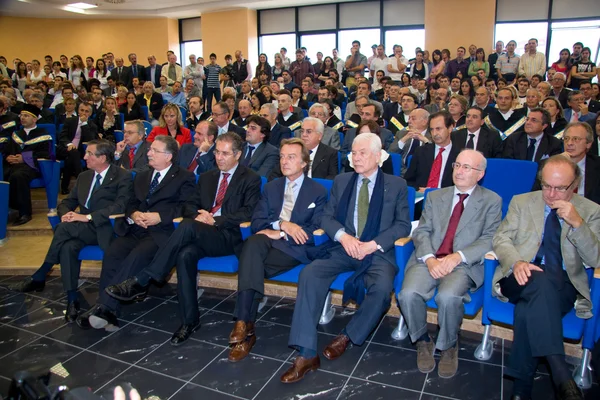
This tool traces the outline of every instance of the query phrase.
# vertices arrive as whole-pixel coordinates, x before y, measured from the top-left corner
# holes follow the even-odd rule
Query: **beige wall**
[[[245,58],[249,59],[253,68],[255,68],[258,51],[257,20],[257,10],[240,9],[236,10],[220,12],[202,13],[202,23],[201,27],[203,44],[203,55],[207,62],[210,54],[215,53],[219,64],[224,65],[224,55],[229,54],[233,57],[236,50],[241,50]]]
[[[148,19],[91,19],[87,18],[77,19],[47,19],[4,17],[0,16],[0,24],[2,31],[0,38],[0,53],[5,56],[10,63],[13,58],[18,57],[24,60],[38,59],[43,62],[44,55],[51,54],[56,61],[61,54],[71,55],[91,56],[95,59],[105,52],[111,51],[117,56],[127,57],[129,53],[136,52],[140,64],[147,65],[147,55],[155,54],[159,63],[166,62],[166,50],[171,49],[179,53],[178,20],[164,18]]]
[[[454,58],[457,47],[462,46],[468,49],[469,45],[473,44],[484,49],[487,55],[494,46],[494,36],[496,0],[442,0],[425,0],[425,48],[429,50],[448,48]],[[476,14],[477,18],[473,18]]]

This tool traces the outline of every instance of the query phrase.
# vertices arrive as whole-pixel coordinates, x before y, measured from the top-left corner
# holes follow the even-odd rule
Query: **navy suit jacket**
[[[249,163],[246,165],[260,176],[268,177],[271,172],[279,163],[279,150],[275,147],[267,142],[263,142],[253,153]],[[248,143],[245,143],[242,153],[242,157],[244,157],[247,149]],[[243,161],[243,158],[239,159]]]
[[[409,185],[413,187],[417,190],[421,187],[426,187],[436,154],[435,153],[435,144],[431,143],[427,143],[417,148],[414,153],[409,167],[406,172],[404,177]],[[456,159],[461,149],[453,144],[447,159],[444,170],[441,172],[442,176],[441,187],[453,186],[452,171],[453,171],[452,164]]]
[[[213,145],[206,154],[202,155],[197,162],[198,166],[195,171],[196,174],[199,175],[203,173],[216,168],[214,152],[215,146]],[[183,145],[180,150],[178,156],[179,166],[185,169],[187,169],[196,153],[198,149],[194,145],[193,143],[189,143]]]
[[[271,130],[269,139],[269,143],[279,149],[280,144],[283,139],[287,139],[292,137],[291,131],[289,128],[282,125],[278,123],[276,123]]]
[[[306,247],[314,244],[313,232],[320,227],[321,219],[326,202],[327,192],[323,186],[315,181],[305,176],[291,215],[290,221],[302,227],[309,238],[305,245],[299,245],[291,238],[287,239],[273,240],[273,246],[296,259],[301,263],[307,263],[311,261],[307,254]],[[266,229],[272,229],[272,223],[278,221],[283,205],[286,178],[282,177],[266,184],[259,202],[253,213],[251,225],[253,233]]]
[[[525,131],[521,130],[510,135],[504,142],[504,149],[502,158],[511,159],[524,160],[526,159],[528,143],[528,136]],[[563,152],[563,142],[560,140],[544,132],[534,156],[534,162],[539,162],[551,156],[559,154]]]
[[[160,65],[156,64],[155,67],[155,72],[153,77],[151,74],[151,66],[147,66],[145,69],[145,81],[152,81],[157,89],[160,85],[160,79],[162,68]]]
[[[579,117],[579,121],[581,122],[585,122],[595,120],[595,119],[597,115],[593,112],[589,110],[588,114]],[[572,115],[573,111],[571,108],[567,108],[565,109],[564,110],[564,117],[568,123],[569,122],[570,122]]]

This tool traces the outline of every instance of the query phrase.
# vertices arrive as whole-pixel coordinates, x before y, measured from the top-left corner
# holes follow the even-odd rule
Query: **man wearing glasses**
[[[233,132],[240,136],[244,141],[246,138],[246,131],[242,128],[236,125],[231,123],[229,119],[230,109],[226,102],[218,102],[213,106],[212,111],[212,121],[217,125],[218,129],[218,134],[219,136],[227,132]]]
[[[487,162],[481,152],[465,148],[452,164],[454,185],[430,193],[427,198],[418,228],[412,233],[415,249],[408,262],[402,288],[398,298],[402,314],[405,319],[411,340],[417,346],[417,367],[423,374],[435,370],[434,352],[436,348],[441,351],[438,370],[438,375],[443,378],[450,378],[455,375],[458,367],[458,335],[464,312],[463,303],[470,301],[468,290],[475,290],[483,284],[484,276],[483,257],[492,247],[492,238],[501,221],[501,198],[495,193],[478,185],[478,181],[484,177]],[[427,329],[426,302],[435,296],[438,308],[439,331],[435,344]]]
[[[148,151],[150,148],[150,143],[145,141],[145,128],[141,120],[134,120],[125,122],[123,134],[123,140],[117,143],[114,158],[114,164],[122,168],[136,172],[136,173],[148,168]]]
[[[571,371],[565,360],[562,317],[576,305],[577,316],[584,319],[591,317],[590,291],[585,266],[596,267],[600,264],[600,207],[591,201],[575,194],[581,180],[581,171],[573,161],[563,156],[552,156],[545,162],[540,173],[541,190],[513,197],[508,212],[493,239],[493,249],[497,256],[500,264],[495,273],[492,288],[500,299],[515,304],[513,329],[514,337],[509,359],[505,374],[515,379],[512,399],[531,399],[533,380],[540,359],[545,357],[550,367],[552,379],[557,392],[557,398],[567,399],[584,399],[571,376]],[[572,130],[566,136],[573,136]]]
[[[549,112],[539,107],[530,110],[524,125],[524,129],[511,134],[504,142],[504,148],[502,158],[522,160],[539,162],[562,152],[562,145],[561,141],[545,131],[550,123],[551,119]]]

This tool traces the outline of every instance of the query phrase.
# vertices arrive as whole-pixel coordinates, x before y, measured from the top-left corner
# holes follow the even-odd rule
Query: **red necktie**
[[[216,196],[215,205],[211,208],[210,213],[213,214],[221,208],[224,198],[228,185],[228,180],[227,180],[230,174],[228,173],[223,173],[223,177],[219,186],[219,188]]]
[[[192,161],[189,165],[187,169],[191,172],[195,172],[196,169],[198,165],[197,160],[199,154],[197,152]]]
[[[466,194],[458,194],[459,198],[460,198],[453,210],[449,221],[447,230],[443,240],[435,256],[439,258],[444,257],[452,253],[453,253],[453,242],[457,227],[459,223],[462,214],[464,210],[464,200],[470,195]]]
[[[133,164],[135,153],[135,148],[133,147],[132,146],[129,150],[129,165],[130,169],[133,169]]]
[[[441,173],[442,161],[442,154],[446,148],[440,148],[438,153],[433,163],[427,183],[427,188],[437,188],[438,186]]]

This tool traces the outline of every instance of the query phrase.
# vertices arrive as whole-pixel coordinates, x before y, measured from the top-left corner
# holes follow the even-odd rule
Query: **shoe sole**
[[[88,319],[91,326],[95,329],[103,329],[108,325],[108,321],[93,315],[88,318]]]
[[[440,373],[438,368],[438,376],[443,379],[448,379],[453,378],[456,374],[457,373],[455,370],[454,374],[446,376],[445,376],[441,374]]]
[[[235,363],[241,361],[247,357],[250,353],[256,342],[256,338],[254,335],[252,340],[251,338],[251,343],[246,355],[244,357],[237,359],[233,359],[228,356],[228,360],[231,362]],[[231,350],[230,353],[231,355]]]
[[[319,369],[319,367],[314,367],[309,370],[302,376],[295,380],[289,381],[284,381],[280,380],[281,383],[287,384],[296,383],[304,379],[308,373],[313,372]]]

